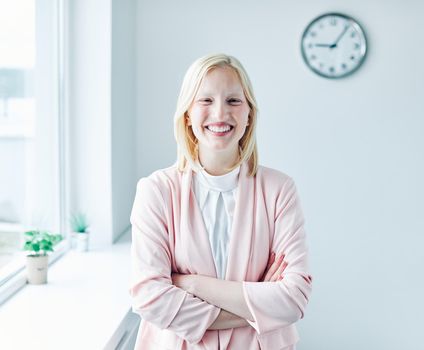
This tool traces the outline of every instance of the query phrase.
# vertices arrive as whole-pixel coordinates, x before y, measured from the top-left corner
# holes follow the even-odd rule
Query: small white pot
[[[82,233],[78,232],[74,232],[73,234],[74,238],[74,244],[75,250],[79,252],[83,252],[88,251],[89,241],[89,233],[87,232]]]
[[[29,284],[47,284],[48,260],[48,255],[44,256],[26,256],[27,275],[27,279]]]

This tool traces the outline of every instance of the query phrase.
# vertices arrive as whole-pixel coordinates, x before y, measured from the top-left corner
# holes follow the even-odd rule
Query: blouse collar
[[[238,181],[238,177],[240,170],[240,165],[228,173],[223,175],[215,176],[208,173],[205,169],[201,168],[201,170],[196,173],[196,177],[201,185],[211,190],[222,192],[225,192],[233,190],[237,187]]]

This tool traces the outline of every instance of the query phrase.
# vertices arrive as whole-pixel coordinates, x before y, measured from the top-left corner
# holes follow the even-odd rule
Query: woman
[[[178,160],[174,166],[157,171],[139,181],[131,217],[133,277],[130,292],[133,299],[133,310],[142,317],[135,349],[205,349],[209,350],[226,349],[243,350],[274,349],[294,349],[299,338],[294,323],[302,317],[310,295],[312,279],[308,272],[306,247],[303,216],[293,180],[284,173],[258,165],[255,131],[257,119],[257,107],[250,81],[240,62],[232,56],[218,54],[203,57],[195,61],[187,71],[182,86],[174,119],[175,135],[178,147]]]

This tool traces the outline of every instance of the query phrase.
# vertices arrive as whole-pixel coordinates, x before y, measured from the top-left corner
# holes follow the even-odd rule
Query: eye
[[[212,103],[212,99],[208,98],[202,98],[197,101],[199,102],[203,105],[206,105]]]
[[[230,98],[229,100],[228,98],[228,103],[232,105],[239,105],[243,102],[239,99],[235,98]]]

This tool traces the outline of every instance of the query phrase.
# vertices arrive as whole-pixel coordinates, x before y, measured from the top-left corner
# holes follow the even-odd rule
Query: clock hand
[[[331,47],[331,45],[329,44],[315,44],[316,47]]]
[[[351,25],[347,25],[337,38],[335,42],[331,45],[330,44],[330,48],[334,48],[338,46],[337,45],[338,43],[347,31],[350,26]]]

